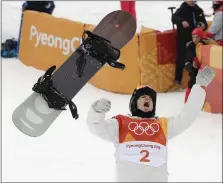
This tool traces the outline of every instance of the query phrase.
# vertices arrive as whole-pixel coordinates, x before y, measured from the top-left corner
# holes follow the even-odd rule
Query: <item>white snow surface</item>
[[[31,67],[24,66],[21,61],[17,59],[2,59],[2,182],[36,182],[40,181],[53,182],[96,182],[100,181],[111,182],[115,181],[115,171],[114,146],[92,135],[88,130],[86,126],[86,117],[89,107],[94,101],[103,97],[112,101],[112,108],[107,117],[109,118],[117,114],[124,114],[129,113],[128,106],[130,95],[123,95],[107,92],[99,89],[89,84],[85,85],[73,100],[78,107],[80,118],[75,121],[68,110],[62,113],[52,125],[45,134],[37,138],[32,138],[27,136],[22,133],[14,126],[11,116],[15,108],[32,93],[31,87],[44,72]],[[169,142],[168,147],[169,177],[169,181],[202,182],[222,182],[222,114],[212,114],[201,112],[197,119],[191,127],[183,133]],[[120,9],[120,1],[55,1],[56,7],[53,14],[54,16],[66,18],[96,25],[106,14],[114,10]],[[166,7],[173,6],[179,7],[182,1],[136,1],[136,7],[138,23],[137,33],[142,25],[163,31],[173,28],[170,19],[171,12]],[[2,42],[9,38],[18,37],[21,13],[21,6],[24,1],[3,1],[2,6]],[[158,93],[157,114],[160,116],[166,116],[177,115],[182,109],[184,102],[184,92]],[[198,4],[203,8],[206,13],[211,13],[212,1],[198,1]]]

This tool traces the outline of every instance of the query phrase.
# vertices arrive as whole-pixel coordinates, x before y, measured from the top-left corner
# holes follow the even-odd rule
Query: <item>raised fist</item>
[[[111,102],[108,100],[104,98],[101,98],[101,99],[94,102],[92,106],[95,111],[99,113],[105,113],[109,111],[110,111],[111,107]]]

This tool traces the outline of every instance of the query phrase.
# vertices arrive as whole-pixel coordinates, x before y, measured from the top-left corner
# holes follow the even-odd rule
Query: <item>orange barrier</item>
[[[133,92],[134,88],[136,88],[140,83],[140,70],[139,65],[137,61],[139,56],[138,55],[138,38],[136,34],[133,39],[122,49],[121,50],[121,55],[119,61],[126,65],[126,67],[124,70],[114,69],[107,65],[100,70],[99,71],[91,80],[90,83],[95,86],[102,89],[112,92],[125,94],[129,94]]]
[[[133,39],[121,50],[121,58],[118,60],[126,65],[126,69],[123,71],[112,68],[107,65],[102,68],[89,82],[96,87],[109,91],[118,93],[129,94],[140,84],[148,84],[155,88],[157,92],[166,92],[173,83],[174,77],[175,67],[176,47],[175,42],[176,36],[176,32],[172,31],[166,31],[162,33],[146,27],[142,27],[142,32],[135,35]],[[40,69],[45,70],[55,64],[58,68],[72,53],[81,43],[81,37],[84,29],[93,30],[96,26],[55,17],[44,13],[29,11],[24,12],[24,18],[22,27],[19,58],[24,64]],[[172,48],[168,43],[173,43]],[[185,76],[182,81],[186,81]]]
[[[19,58],[23,63],[27,65],[32,66],[38,69],[46,70],[54,64],[58,68],[76,49],[81,43],[81,38],[84,28],[84,24],[80,22],[76,22],[69,20],[61,18],[57,18],[53,16],[43,13],[32,11],[25,11],[23,21],[21,35],[20,45]]]
[[[126,94],[126,93],[131,94],[134,89],[134,88],[140,84],[140,73],[139,64],[137,63],[138,55],[138,37],[136,34],[133,39],[123,48],[119,51],[121,51],[121,55],[118,61],[125,64],[126,68],[123,70],[115,69],[111,67],[107,64],[100,70],[96,74],[89,82],[90,83],[96,87],[110,92]],[[94,31],[92,30],[96,27],[93,25],[89,24],[85,24],[84,28],[87,30]]]
[[[197,51],[198,59],[200,60],[201,64],[201,68],[205,67],[206,65],[210,66],[214,69],[216,73],[216,77],[214,79],[206,89],[206,100],[203,108],[205,112],[218,113],[222,113],[222,47],[217,45],[204,45],[206,46],[199,44],[201,45],[197,45]]]
[[[133,39],[121,50],[121,55],[119,62],[125,63],[126,67],[124,71],[112,68],[108,65],[106,65],[88,82],[97,87],[112,92],[127,94],[131,94],[135,87],[141,84],[151,85],[157,92],[168,92],[169,88],[173,85],[175,71],[176,49],[176,31],[172,30],[161,32],[142,26],[141,32],[135,35]],[[84,30],[93,30],[96,25],[91,25],[56,17],[43,13],[30,11],[26,11],[24,15],[21,36],[19,58],[24,64],[30,66],[43,70],[47,70],[50,66],[55,65],[58,67],[64,62],[81,43],[81,37]],[[211,83],[207,89],[207,98],[204,106],[204,110],[216,113],[222,113],[222,47],[214,45],[205,46],[199,45],[197,47],[197,53],[198,59],[202,62],[202,66],[209,65],[213,67],[217,74],[215,80]],[[182,88],[186,88],[188,80],[188,74],[185,70],[184,72]]]
[[[174,82],[175,71],[176,51],[176,31],[172,30],[162,32],[156,31],[151,31],[151,29],[148,29],[148,33],[143,26],[143,33],[142,31],[139,36],[139,40],[140,47],[139,45],[140,60],[141,80],[141,84],[148,84],[152,87],[158,92],[166,92],[173,86]],[[184,72],[182,86],[183,89],[187,86],[188,78],[188,74],[185,70]],[[171,47],[170,45],[171,42]]]

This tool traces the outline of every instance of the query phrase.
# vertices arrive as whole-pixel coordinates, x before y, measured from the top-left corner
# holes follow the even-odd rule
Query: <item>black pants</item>
[[[176,64],[175,77],[175,81],[180,84],[182,80],[183,74],[183,70],[185,66],[185,62],[186,50],[186,42],[185,44],[183,43],[177,45],[180,45],[177,48],[177,57]]]
[[[188,42],[192,40],[192,30],[194,29],[190,28],[185,29],[183,28],[178,28],[177,31],[176,42],[177,40],[177,57],[176,64],[175,77],[175,81],[180,84],[182,80],[183,76],[183,71],[185,66],[186,52],[186,45]]]

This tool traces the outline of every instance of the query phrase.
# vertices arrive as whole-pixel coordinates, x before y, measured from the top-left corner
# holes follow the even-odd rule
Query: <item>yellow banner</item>
[[[84,28],[84,24],[65,19],[55,17],[44,13],[40,13],[32,11],[25,11],[24,14],[20,43],[19,58],[24,64],[35,67],[35,68],[45,70],[51,66],[56,64],[57,68],[78,48],[81,43],[81,38]]]

